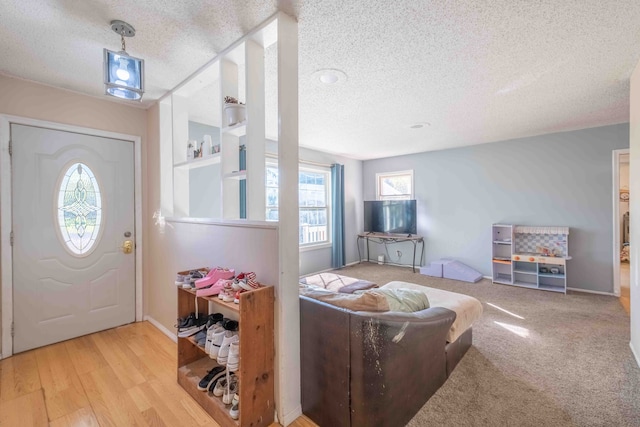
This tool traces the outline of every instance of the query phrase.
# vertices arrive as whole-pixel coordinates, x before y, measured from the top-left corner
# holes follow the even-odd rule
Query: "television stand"
[[[357,239],[357,245],[359,258],[359,262],[363,261],[360,249],[360,240],[364,239],[366,243],[366,261],[371,262],[370,258],[369,243],[370,241],[378,244],[389,244],[405,242],[411,242],[413,245],[413,256],[412,271],[415,273],[417,247],[421,243],[421,255],[419,261],[421,266],[424,254],[424,240],[422,236],[409,234],[407,235],[402,234],[398,235],[383,233],[368,232],[358,234]]]

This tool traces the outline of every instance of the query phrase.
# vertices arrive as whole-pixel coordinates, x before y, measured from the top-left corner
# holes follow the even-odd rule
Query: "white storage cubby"
[[[557,292],[566,293],[567,284],[566,277],[566,262],[572,258],[568,254],[568,243],[569,227],[543,227],[494,224],[492,228],[492,254],[493,282],[496,283]]]
[[[277,55],[278,49],[268,49],[277,43],[277,19],[269,24],[235,44],[212,60],[160,102],[165,109],[161,116],[170,119],[170,126],[161,125],[163,139],[170,133],[172,142],[171,163],[173,171],[172,189],[172,216],[255,220],[260,221],[265,220],[265,173],[266,105],[278,105],[276,100],[266,100],[265,82],[278,79],[274,70],[265,71],[265,54]],[[236,98],[243,105],[246,119],[238,123],[229,123],[225,115],[225,96]],[[240,146],[245,146],[245,165],[240,165]],[[193,157],[190,153],[201,149],[200,157]],[[245,212],[241,212],[241,205],[245,206]],[[271,91],[270,97],[278,96]],[[190,143],[194,143],[195,147],[189,148]],[[163,166],[169,162],[161,160]]]

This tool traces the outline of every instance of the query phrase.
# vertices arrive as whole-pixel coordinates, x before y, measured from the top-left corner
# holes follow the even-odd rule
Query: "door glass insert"
[[[82,163],[73,163],[65,172],[61,180],[58,196],[57,210],[60,235],[65,245],[70,252],[78,256],[88,255],[97,240],[102,223],[102,200],[99,186],[94,174],[88,166]]]

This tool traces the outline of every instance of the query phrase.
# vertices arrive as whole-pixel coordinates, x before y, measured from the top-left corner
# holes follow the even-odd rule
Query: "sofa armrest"
[[[447,379],[445,350],[446,336],[457,315],[454,311],[438,307],[433,307],[419,312],[411,313],[372,313],[354,312],[350,314],[351,420],[351,426],[394,426],[405,425]]]
[[[324,303],[320,301],[306,297],[300,296],[301,381],[302,405],[303,412],[317,424],[321,426],[334,426],[339,427],[350,426],[349,389],[349,316],[351,311]]]

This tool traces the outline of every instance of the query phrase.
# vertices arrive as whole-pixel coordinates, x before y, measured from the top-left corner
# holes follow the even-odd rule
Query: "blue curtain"
[[[240,215],[240,219],[246,219],[246,184],[246,180],[240,180],[239,185],[239,193],[240,191],[239,199],[240,207],[239,205]],[[246,146],[242,144],[239,148],[239,170],[246,170]]]
[[[344,165],[336,164],[331,165],[332,205],[332,268],[342,268],[345,264],[345,249],[344,226]]]

